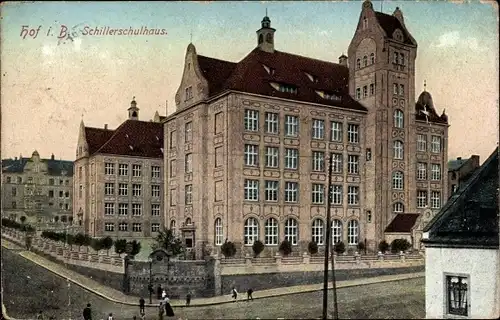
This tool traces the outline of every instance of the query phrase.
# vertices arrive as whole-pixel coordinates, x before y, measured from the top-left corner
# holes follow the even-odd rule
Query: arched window
[[[265,245],[278,245],[278,235],[279,237],[278,221],[274,218],[270,218],[266,220],[265,225]]]
[[[348,223],[348,245],[357,245],[359,241],[358,238],[359,230],[358,225],[358,221],[354,220],[350,220]]]
[[[361,62],[359,58],[356,60],[356,65],[357,69],[360,69],[361,67]]]
[[[371,53],[370,56],[370,64],[374,64],[375,62],[375,57],[374,53]]]
[[[335,244],[342,241],[342,223],[340,220],[336,219],[334,219],[332,223],[332,238],[333,244]]]
[[[397,214],[398,213],[403,213],[404,211],[404,207],[403,203],[399,202],[397,202],[393,204],[393,213]]]
[[[273,37],[271,33],[268,33],[266,36],[266,42],[271,43],[272,43],[272,39]]]
[[[404,128],[404,112],[399,109],[398,109],[394,111],[394,127],[399,128]]]
[[[176,232],[176,222],[175,220],[171,220],[170,225],[170,229],[174,235]]]
[[[258,240],[259,234],[259,227],[257,219],[253,218],[249,218],[245,221],[244,228],[244,244],[249,246],[253,245],[254,241]]]
[[[312,227],[312,241],[316,242],[316,244],[321,245],[325,244],[324,243],[324,224],[323,220],[319,219],[315,219],[313,222]]]
[[[294,218],[290,218],[286,220],[285,225],[284,235],[286,240],[287,240],[293,245],[297,245],[298,243],[298,225],[297,220],[293,219]]]
[[[192,222],[191,218],[187,218],[185,221],[185,225],[191,225],[192,223]]]
[[[264,39],[263,35],[261,34],[260,34],[258,39],[258,43],[260,44],[263,43]]]
[[[393,155],[394,159],[401,160],[403,159],[404,153],[404,149],[403,142],[398,140],[395,140],[393,146]]]
[[[223,243],[224,236],[223,233],[223,226],[221,218],[217,218],[215,221],[214,225],[215,229],[215,245],[218,246],[222,245]]]
[[[405,63],[405,55],[402,53],[400,53],[399,58],[399,63],[400,65],[404,65]]]
[[[368,61],[367,56],[364,56],[363,59],[363,67],[366,67],[368,65]]]
[[[392,174],[392,188],[398,190],[402,190],[404,187],[404,176],[403,172],[399,171],[397,171]]]

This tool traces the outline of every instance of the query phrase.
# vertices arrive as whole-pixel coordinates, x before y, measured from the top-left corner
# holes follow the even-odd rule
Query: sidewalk
[[[58,264],[48,260],[32,252],[26,250],[2,238],[2,246],[6,248],[14,251],[21,256],[56,274],[105,299],[120,304],[138,306],[138,297],[126,295],[119,291],[105,286],[95,281],[76,272],[69,270]],[[315,284],[286,287],[263,290],[258,290],[253,293],[253,298],[258,299],[310,292],[319,291],[323,290],[323,283]],[[409,279],[424,277],[424,272],[406,274],[390,275],[341,281],[337,281],[337,288],[342,288]],[[230,294],[207,298],[196,298],[192,299],[190,307],[215,305],[233,302]],[[171,300],[172,307],[185,307],[185,301],[183,300]],[[146,304],[149,307],[156,307],[158,303]],[[246,299],[246,295],[241,294],[242,299]],[[333,288],[330,282],[329,289]],[[153,302],[159,302],[155,298]]]

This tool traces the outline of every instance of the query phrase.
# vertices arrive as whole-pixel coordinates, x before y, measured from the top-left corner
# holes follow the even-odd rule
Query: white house
[[[446,318],[463,319],[500,319],[500,261],[499,238],[499,216],[498,197],[499,175],[498,149],[476,170],[472,176],[450,199],[424,230],[423,241],[425,246],[426,262],[426,319]]]

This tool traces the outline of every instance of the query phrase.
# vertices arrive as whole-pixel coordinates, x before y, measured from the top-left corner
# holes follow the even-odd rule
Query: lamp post
[[[149,283],[148,287],[149,295],[149,303],[152,304],[152,295],[153,291],[152,280],[152,257],[149,257]]]

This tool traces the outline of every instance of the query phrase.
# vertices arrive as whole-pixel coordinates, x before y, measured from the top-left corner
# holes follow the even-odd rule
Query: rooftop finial
[[[424,91],[426,91],[426,80],[424,80]]]
[[[133,100],[135,100],[135,96],[133,96]]]
[[[266,6],[266,14],[264,15],[268,16],[268,10]]]
[[[192,29],[191,28],[190,37],[190,43],[192,43],[193,35]]]

